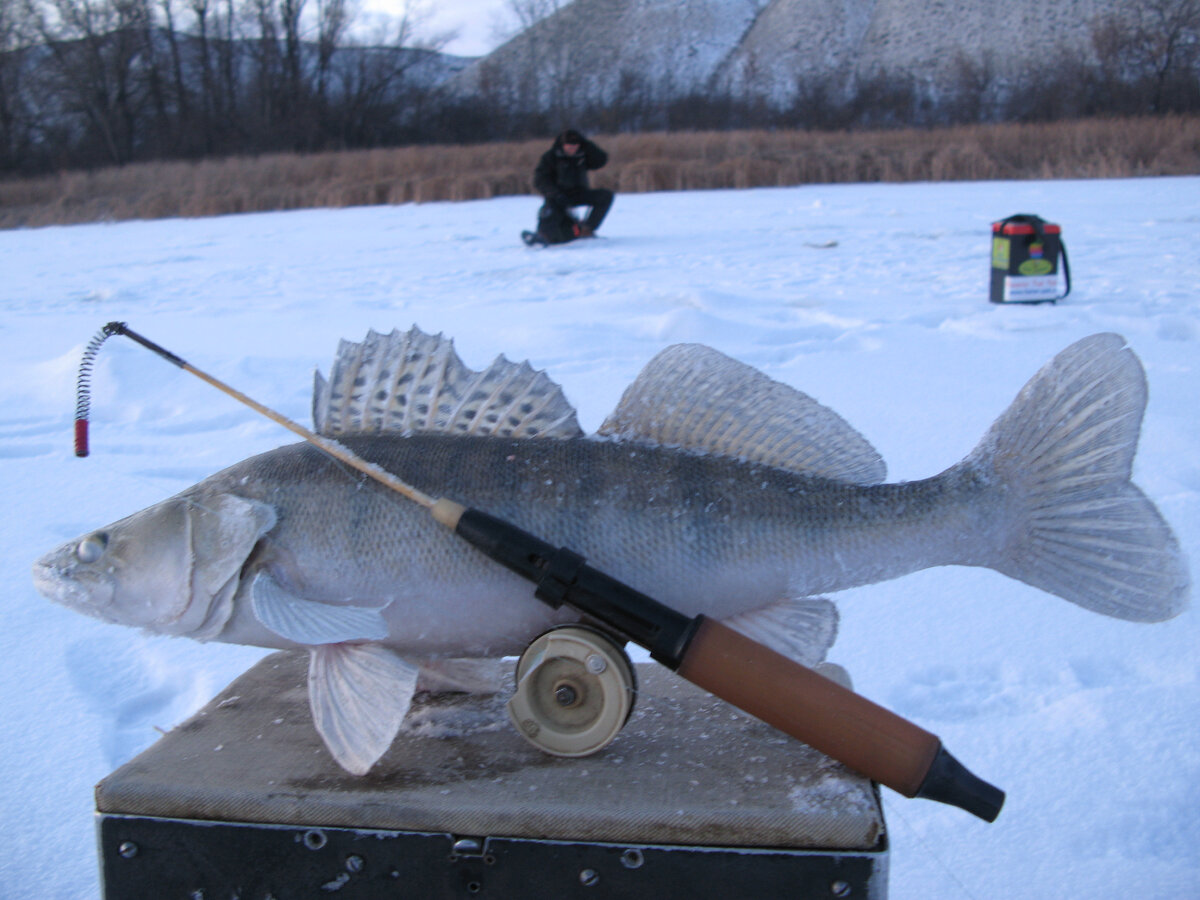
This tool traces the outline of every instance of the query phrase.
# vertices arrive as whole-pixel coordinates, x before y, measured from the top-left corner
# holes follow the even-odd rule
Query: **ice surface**
[[[118,320],[292,419],[308,422],[313,368],[327,369],[338,339],[411,326],[451,334],[465,363],[479,369],[499,354],[530,361],[562,384],[586,431],[596,429],[645,362],[672,341],[702,341],[812,395],[847,419],[881,451],[892,479],[924,478],[965,456],[1030,375],[1071,341],[1100,330],[1123,333],[1145,364],[1151,392],[1134,478],[1170,521],[1195,568],[1200,542],[1200,291],[1200,179],[817,186],[772,190],[619,196],[599,239],[546,250],[527,250],[516,235],[536,218],[536,198],[0,231],[0,340],[7,369],[0,392],[0,469],[6,502],[0,572],[11,589],[3,619],[0,693],[5,711],[0,809],[9,839],[0,860],[0,883],[13,897],[84,899],[98,897],[91,787],[118,763],[147,746],[262,655],[254,649],[148,637],[58,608],[34,592],[30,563],[57,544],[164,498],[222,467],[293,439],[290,434],[125,339],[106,342],[96,370],[90,458],[72,456],[75,366],[87,342],[106,321]],[[1200,628],[1195,611],[1149,627],[1106,619],[986,570],[939,569],[837,595],[842,627],[830,657],[848,668],[858,690],[937,733],[964,765],[1009,792],[1000,820],[988,826],[953,808],[884,793],[893,849],[890,883],[892,898],[1200,897],[1200,748]],[[1070,299],[1056,306],[998,307],[986,302],[991,220],[1030,211],[1062,225],[1076,283]]]

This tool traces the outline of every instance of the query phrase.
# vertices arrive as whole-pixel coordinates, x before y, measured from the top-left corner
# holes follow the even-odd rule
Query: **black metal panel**
[[[335,897],[341,900],[425,898],[651,898],[686,897],[697,900],[737,897],[804,898],[883,898],[886,893],[886,846],[873,853],[616,845],[328,828],[321,829],[102,815],[98,824],[105,900],[287,900],[306,897]]]

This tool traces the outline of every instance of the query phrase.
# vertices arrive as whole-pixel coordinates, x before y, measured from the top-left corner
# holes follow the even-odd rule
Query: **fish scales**
[[[1187,608],[1191,576],[1176,537],[1151,501],[1130,480],[1147,394],[1144,371],[1120,335],[1092,335],[1063,350],[1030,380],[966,459],[937,476],[908,483],[884,483],[885,468],[875,449],[842,418],[802,393],[700,344],[670,346],[649,362],[594,437],[585,436],[561,390],[543,373],[500,357],[482,372],[467,369],[446,339],[414,329],[341,344],[329,379],[314,380],[316,430],[423,492],[474,507],[584,556],[593,566],[687,615],[706,614],[807,666],[820,662],[837,635],[837,608],[821,595],[946,564],[986,566],[1102,614],[1139,622],[1163,621]],[[369,771],[396,735],[422,672],[463,684],[452,658],[517,654],[545,628],[576,617],[535,600],[531,586],[439,525],[426,510],[304,443],[253,456],[169,499],[56,549],[34,564],[34,583],[47,597],[100,619],[172,635],[310,651],[309,696],[315,726],[337,763],[357,775]]]
[[[545,441],[417,435],[343,439],[345,447],[423,491],[432,491],[500,517],[547,540],[585,555],[594,566],[690,615],[701,613],[722,618],[787,597],[831,591],[892,577],[924,567],[972,560],[954,557],[956,535],[971,531],[988,503],[980,482],[953,474],[958,490],[945,486],[945,478],[895,485],[857,486],[720,457],[600,440]],[[424,632],[424,647],[462,640],[462,622],[455,613],[475,610],[483,593],[495,604],[486,619],[501,619],[524,606],[543,612],[530,586],[439,526],[423,509],[357,474],[304,443],[259,455],[211,478],[205,490],[237,493],[275,506],[279,524],[265,537],[254,565],[269,567],[308,598],[323,602],[392,602],[396,616],[414,615],[408,604],[437,606],[455,632],[443,638]]]

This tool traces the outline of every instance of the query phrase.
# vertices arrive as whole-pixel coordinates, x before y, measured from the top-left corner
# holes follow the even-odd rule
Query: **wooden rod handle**
[[[739,708],[907,797],[917,796],[941,747],[940,738],[831,680],[713,620],[704,617],[689,644],[678,674]]]

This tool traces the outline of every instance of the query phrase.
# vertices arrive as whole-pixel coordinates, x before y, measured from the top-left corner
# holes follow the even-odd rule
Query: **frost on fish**
[[[965,461],[924,481],[884,485],[885,466],[874,448],[840,416],[798,391],[710,348],[688,343],[666,348],[645,367],[595,437],[583,436],[571,405],[547,375],[501,357],[480,373],[465,367],[448,340],[413,329],[341,344],[328,378],[315,378],[314,419],[318,431],[423,492],[463,502],[587,556],[591,564],[687,615],[707,614],[805,665],[819,665],[837,634],[837,611],[822,595],[944,564],[987,566],[1108,616],[1158,622],[1184,609],[1190,589],[1187,566],[1175,537],[1154,506],[1129,480],[1146,397],[1145,377],[1136,358],[1117,335],[1094,335],[1064,350],[1031,380]],[[519,652],[544,629],[575,617],[534,600],[529,584],[488,560],[415,505],[302,443],[249,458],[178,495],[54,551],[34,565],[34,580],[44,595],[98,618],[171,634],[275,648],[310,650],[309,698],[315,725],[336,761],[353,773],[367,773],[393,740],[419,682],[488,690],[476,662]]]

